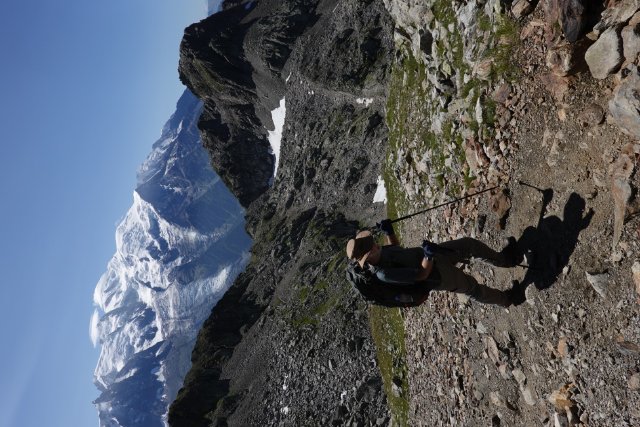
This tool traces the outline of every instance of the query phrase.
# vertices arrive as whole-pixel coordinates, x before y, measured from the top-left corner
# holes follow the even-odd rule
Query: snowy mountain
[[[91,320],[91,335],[94,342],[101,345],[101,353],[94,375],[94,382],[102,393],[94,402],[98,410],[101,426],[161,426],[165,424],[167,408],[181,386],[184,376],[190,367],[190,356],[198,330],[216,303],[245,266],[249,258],[250,239],[244,231],[244,211],[211,168],[208,155],[201,145],[197,123],[203,105],[186,90],[178,102],[176,111],[164,127],[160,138],[139,170],[137,187],[133,195],[133,204],[116,230],[116,251],[94,292],[95,311]]]

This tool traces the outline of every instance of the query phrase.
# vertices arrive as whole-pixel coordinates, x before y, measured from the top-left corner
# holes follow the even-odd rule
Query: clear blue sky
[[[0,174],[0,245],[1,249],[0,340],[0,427],[81,427],[98,425],[97,414],[91,402],[98,395],[91,378],[99,353],[90,345],[89,332],[93,289],[115,249],[115,227],[131,204],[136,171],[156,139],[183,89],[177,77],[178,46],[185,26],[206,16],[206,0],[60,0],[35,0],[4,3],[0,17],[0,128],[2,143]]]

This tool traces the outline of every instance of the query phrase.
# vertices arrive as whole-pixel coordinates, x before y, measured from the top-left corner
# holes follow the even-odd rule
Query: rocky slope
[[[251,263],[213,312],[200,334],[192,357],[193,366],[168,418],[172,426],[225,425],[533,425],[638,425],[639,334],[637,202],[640,110],[637,97],[639,8],[637,0],[605,2],[511,1],[280,1],[255,2],[228,1],[220,13],[187,29],[181,51],[181,79],[206,103],[199,126],[217,172],[247,208],[248,229],[255,241]],[[343,279],[343,243],[356,229],[388,215],[393,217],[495,185],[503,190],[403,223],[400,231],[406,244],[418,244],[424,237],[437,242],[469,234],[500,248],[506,236],[516,236],[530,269],[496,270],[477,263],[467,267],[479,280],[506,289],[514,278],[528,285],[525,304],[507,310],[483,306],[449,294],[436,294],[418,309],[368,310]],[[286,114],[277,176],[267,138],[273,124],[269,113],[285,98]],[[371,204],[378,175],[384,176],[389,194],[389,206]]]
[[[199,426],[213,422],[241,425],[328,423],[385,421],[388,417],[375,350],[369,334],[366,308],[343,280],[342,240],[357,229],[353,220],[384,214],[372,202],[385,151],[386,131],[383,116],[384,88],[393,48],[390,19],[380,2],[263,1],[236,5],[227,1],[224,11],[186,29],[182,47],[180,69],[182,79],[206,104],[199,124],[205,145],[211,150],[214,167],[247,208],[248,228],[255,242],[251,264],[217,306],[201,332],[193,356],[193,367],[172,407],[169,420],[172,426]],[[274,157],[270,154],[266,128],[272,129],[270,113],[285,97],[286,115],[278,173],[273,180]]]

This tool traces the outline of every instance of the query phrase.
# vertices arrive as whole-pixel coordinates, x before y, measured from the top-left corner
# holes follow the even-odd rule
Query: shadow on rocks
[[[539,289],[546,289],[553,285],[563,270],[568,264],[571,256],[575,249],[580,232],[588,227],[594,213],[591,208],[585,215],[586,204],[584,199],[575,192],[570,195],[564,208],[563,219],[556,216],[544,216],[547,207],[553,197],[553,189],[542,190],[543,202],[537,225],[526,228],[517,243],[518,248],[525,254],[529,267],[519,286],[523,292],[532,282]]]

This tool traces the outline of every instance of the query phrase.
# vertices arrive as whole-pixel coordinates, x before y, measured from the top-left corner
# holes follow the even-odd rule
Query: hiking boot
[[[507,291],[508,296],[509,294],[509,299],[512,305],[517,306],[525,302],[526,300],[526,293],[525,295],[526,286],[523,286],[518,280],[513,280],[511,289]]]
[[[500,255],[504,258],[505,267],[512,267],[516,266],[522,262],[524,257],[523,253],[518,246],[515,238],[512,236],[507,239],[507,245],[501,250]]]

